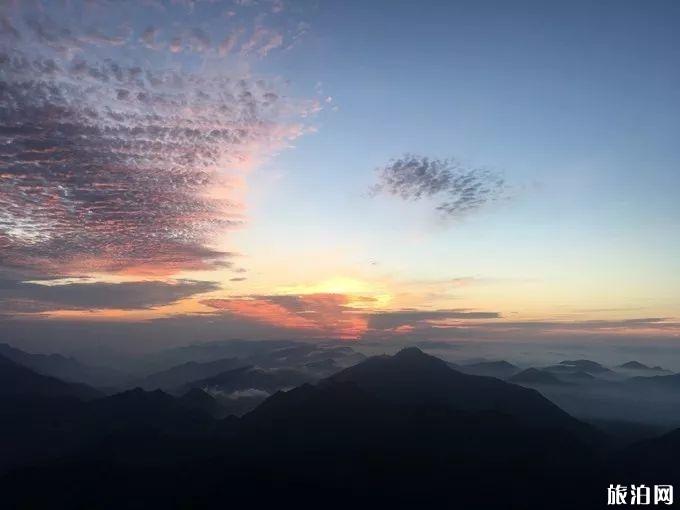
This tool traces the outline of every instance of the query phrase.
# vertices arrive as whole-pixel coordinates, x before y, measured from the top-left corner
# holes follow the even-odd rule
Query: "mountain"
[[[126,374],[107,367],[97,367],[86,365],[73,358],[57,354],[38,354],[28,353],[4,343],[0,343],[0,355],[34,371],[40,374],[55,377],[65,381],[80,382],[93,386],[105,387],[118,385],[128,378]]]
[[[680,374],[675,374],[671,375],[645,376],[639,376],[633,377],[623,382],[623,384],[630,388],[649,389],[655,389],[673,391],[680,390]]]
[[[218,417],[223,415],[222,408],[214,398],[204,391],[198,388],[193,388],[179,398],[179,401],[185,408],[190,409],[198,410],[213,417]]]
[[[628,375],[645,375],[649,376],[654,375],[667,375],[672,374],[672,371],[666,370],[659,366],[650,367],[637,361],[631,361],[621,365],[616,368]]]
[[[569,416],[533,390],[493,378],[464,374],[449,368],[445,362],[415,349],[406,349],[393,356],[374,357],[323,380],[275,393],[243,418],[230,417],[217,423],[198,409],[190,409],[184,398],[175,398],[161,391],[133,390],[84,404],[77,411],[71,435],[82,443],[60,462],[43,461],[34,467],[17,470],[0,479],[4,504],[40,508],[214,508],[225,501],[253,506],[309,501],[315,506],[355,505],[366,506],[441,505],[455,496],[455,503],[462,508],[544,508],[551,495],[561,495],[550,508],[587,508],[600,501],[605,476],[593,446],[593,430]],[[250,386],[270,370],[238,369],[215,377],[226,390]],[[186,401],[205,402],[205,395],[193,391]]]
[[[475,375],[495,377],[505,379],[520,371],[518,367],[506,361],[502,360],[503,361],[481,362],[457,367],[458,370],[465,373]]]
[[[241,415],[253,409],[273,393],[283,389],[289,389],[304,383],[317,380],[319,376],[307,371],[285,368],[269,369],[247,366],[223,372],[211,377],[190,382],[177,389],[177,393],[181,394],[194,389],[201,389],[215,399],[222,409],[222,414]]]
[[[558,375],[558,379],[563,381],[570,382],[586,383],[593,382],[597,380],[597,378],[590,374],[586,372],[578,370],[578,371],[565,373],[561,373]]]
[[[244,365],[244,363],[237,358],[227,358],[206,362],[200,362],[190,361],[147,376],[136,385],[148,390],[159,389],[169,390],[177,388],[190,382],[211,377],[221,373]]]
[[[650,484],[672,483],[680,478],[680,465],[678,461],[678,452],[680,452],[680,429],[676,429],[657,437],[637,442],[617,454],[613,460],[617,468],[617,475],[621,480],[637,483],[644,480]]]
[[[258,356],[263,356],[270,352],[303,344],[288,340],[273,340],[251,341],[234,339],[223,341],[207,342],[174,348],[151,354],[141,361],[140,365],[146,370],[161,371],[191,361],[205,363],[222,359],[233,358],[246,359]]]
[[[508,381],[519,384],[536,385],[564,385],[566,383],[559,379],[554,375],[549,372],[533,368],[529,368],[509,378]]]
[[[239,359],[237,365],[210,372],[196,377],[192,374],[185,382],[195,379],[209,377],[219,372],[240,366],[257,366],[263,368],[290,368],[312,372],[318,377],[326,376],[333,372],[364,360],[365,356],[346,345],[340,345],[336,342],[321,344],[286,340],[264,341],[230,340],[198,344],[168,350],[148,355],[137,363],[137,372],[146,374],[167,371],[193,362],[208,368],[207,364],[228,359]],[[153,387],[141,381],[136,384],[150,389]],[[169,382],[161,381],[165,385],[160,388],[170,388]],[[158,385],[158,382],[150,381],[151,385]]]
[[[321,376],[330,375],[340,370],[341,368],[339,364],[335,360],[331,358],[327,358],[322,360],[311,362],[304,365],[305,369],[310,371]]]
[[[86,400],[100,397],[101,393],[93,388],[81,383],[69,383],[50,376],[39,374],[0,355],[0,398],[52,397],[57,398],[69,397],[81,400]]]
[[[582,371],[593,374],[600,373],[604,373],[611,372],[611,370],[596,362],[590,360],[582,359],[577,360],[567,360],[560,362],[560,365],[572,368],[573,369]]]
[[[623,364],[618,367],[621,368],[626,369],[641,370],[648,370],[651,368],[637,361],[630,361],[628,362]]]
[[[428,355],[414,347],[405,349],[393,356],[382,356],[370,358],[364,362],[333,375],[326,381],[339,382],[352,382],[362,389],[384,400],[407,405],[415,404],[444,406],[463,411],[491,411],[508,415],[526,425],[539,426],[556,426],[577,429],[587,428],[534,390],[489,377],[464,374],[451,369],[446,363],[438,358]]]
[[[239,421],[231,421],[223,432],[238,441],[267,465],[295,466],[291,471],[307,481],[307,488],[317,483],[338,495],[348,491],[361,499],[379,494],[395,503],[416,499],[430,503],[445,501],[444,493],[455,493],[457,503],[466,508],[529,508],[528,498],[542,499],[538,493],[564,490],[574,483],[585,491],[582,479],[598,464],[587,443],[600,435],[563,412],[535,391],[492,378],[465,374],[454,371],[443,361],[411,347],[393,356],[374,357],[319,382],[276,393]],[[483,489],[491,485],[500,491],[494,495]]]
[[[80,435],[73,430],[71,425],[74,419],[86,405],[88,401],[101,396],[100,392],[84,384],[67,382],[37,373],[0,355],[0,473],[5,469],[28,462],[52,457],[69,450],[80,441]]]
[[[148,429],[156,430],[175,435],[191,435],[204,432],[210,429],[213,421],[208,413],[196,406],[188,405],[189,399],[178,399],[160,390],[146,391],[140,388],[136,388],[90,402],[83,411],[79,419],[79,426],[97,436],[129,430]],[[191,396],[191,400],[195,400],[195,396]]]
[[[309,374],[298,370],[285,368],[275,369],[267,369],[251,366],[246,366],[223,372],[211,377],[190,382],[183,386],[183,392],[192,388],[200,388],[208,391],[208,393],[217,394],[227,397],[237,398],[239,392],[257,391],[269,394],[282,389],[288,389],[313,380]]]

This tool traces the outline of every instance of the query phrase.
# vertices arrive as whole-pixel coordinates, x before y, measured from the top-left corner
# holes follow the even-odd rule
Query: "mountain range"
[[[225,503],[255,506],[287,503],[299,506],[370,505],[461,505],[465,508],[544,508],[548,500],[551,508],[600,508],[609,482],[634,476],[634,462],[643,462],[659,480],[678,472],[668,452],[678,452],[677,432],[615,450],[607,433],[570,415],[536,390],[496,378],[464,373],[414,347],[391,355],[374,356],[319,380],[305,371],[240,367],[188,383],[172,394],[138,388],[107,396],[88,388],[45,376],[5,359],[0,359],[1,386],[14,388],[2,405],[0,487],[4,504],[20,508],[212,508]],[[220,387],[225,394],[251,389],[258,385],[272,394],[241,417],[223,415],[223,406],[203,388]],[[531,370],[523,376],[553,376],[550,372]]]

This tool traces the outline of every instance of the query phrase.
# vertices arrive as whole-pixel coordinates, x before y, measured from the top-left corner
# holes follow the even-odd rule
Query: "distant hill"
[[[669,375],[673,373],[659,366],[651,367],[637,361],[631,361],[618,366],[617,369],[631,375]]]
[[[12,361],[4,356],[0,356],[0,398],[33,397],[71,397],[82,400],[87,400],[100,397],[102,393],[87,385],[80,383],[72,383],[63,381],[54,377],[43,375]]]
[[[97,367],[86,365],[75,359],[58,354],[37,354],[29,353],[13,347],[5,343],[0,343],[0,355],[32,370],[41,374],[56,377],[65,381],[80,382],[95,386],[105,387],[118,385],[127,379],[128,375],[108,367]]]
[[[340,370],[341,366],[332,358],[329,358],[321,360],[312,362],[304,364],[304,368],[313,372],[320,375],[330,375]]]
[[[509,378],[508,381],[513,383],[533,385],[562,385],[567,384],[554,375],[552,373],[534,368],[529,368]]]
[[[241,366],[250,365],[265,368],[296,368],[301,369],[310,364],[332,360],[340,369],[357,363],[365,359],[364,355],[353,350],[350,346],[334,343],[321,345],[313,343],[286,340],[262,341],[228,340],[193,345],[172,349],[148,355],[145,359],[139,362],[138,370],[142,372],[160,372],[189,362],[206,363],[232,358],[238,358],[241,362]]]
[[[573,369],[582,371],[593,374],[611,372],[609,368],[605,367],[599,363],[590,360],[582,359],[577,360],[567,360],[560,362],[560,365],[573,368]]]
[[[159,389],[169,390],[178,388],[190,382],[211,377],[223,372],[244,366],[244,362],[236,358],[226,358],[213,361],[203,362],[190,361],[167,369],[147,376],[137,383],[138,386],[148,390]]]
[[[642,389],[646,388],[650,389],[654,388],[664,390],[668,390],[673,391],[680,390],[680,374],[671,374],[673,375],[641,376],[633,377],[623,382],[623,384],[629,387]]]
[[[259,367],[248,366],[222,372],[214,376],[203,379],[192,381],[182,387],[181,392],[194,388],[201,388],[213,394],[220,394],[237,398],[236,393],[251,390],[259,390],[269,394],[282,389],[289,389],[304,383],[312,381],[313,377],[306,373],[295,369],[264,369]]]
[[[564,373],[558,375],[558,379],[570,382],[575,382],[586,383],[595,381],[596,377],[586,372],[578,370],[574,372]]]
[[[651,368],[637,361],[630,361],[619,366],[619,368],[638,370],[648,370]]]
[[[518,367],[506,361],[500,361],[482,362],[466,365],[457,365],[456,369],[467,374],[495,377],[505,379],[521,371]]]
[[[194,389],[201,389],[215,399],[222,408],[225,414],[241,415],[253,409],[273,393],[280,390],[289,389],[304,383],[318,380],[318,376],[306,371],[286,368],[266,369],[258,367],[247,366],[226,371],[208,378],[192,381],[176,389],[175,393],[181,394]]]

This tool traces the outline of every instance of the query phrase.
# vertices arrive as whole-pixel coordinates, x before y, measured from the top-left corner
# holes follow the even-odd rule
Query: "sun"
[[[283,294],[296,294],[300,295],[311,294],[339,294],[347,296],[352,307],[361,308],[379,308],[384,306],[391,301],[392,297],[383,287],[374,283],[352,277],[342,276],[336,276],[317,283],[278,287],[277,292]]]

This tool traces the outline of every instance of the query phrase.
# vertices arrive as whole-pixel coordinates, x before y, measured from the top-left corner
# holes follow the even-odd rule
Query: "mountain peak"
[[[583,359],[579,359],[575,360],[565,360],[560,362],[560,365],[569,367],[573,368],[587,372],[610,372],[610,370],[599,363],[591,360]]]
[[[439,368],[445,368],[448,373],[451,370],[445,362],[439,358],[426,353],[417,347],[408,347],[401,350],[391,357],[387,357],[387,363],[392,366],[404,370],[436,370]]]
[[[642,364],[641,362],[635,361],[630,361],[628,362],[623,364],[618,368],[623,368],[641,370],[647,370],[651,368],[646,365]]]
[[[535,368],[531,367],[509,378],[508,380],[515,383],[534,384],[564,384],[556,377],[551,373]]]
[[[407,347],[402,349],[393,356],[396,358],[408,358],[427,357],[431,357],[423,352],[420,348],[413,346]]]

